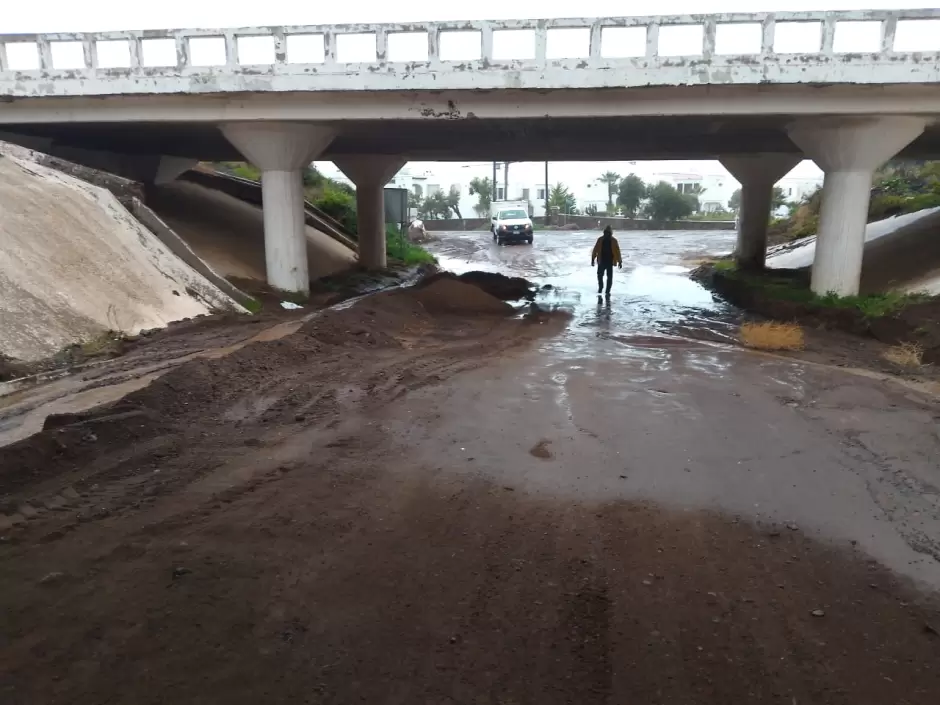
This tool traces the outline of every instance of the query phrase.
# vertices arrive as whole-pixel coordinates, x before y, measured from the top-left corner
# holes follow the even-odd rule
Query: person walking
[[[604,230],[602,236],[597,240],[592,252],[591,265],[594,266],[597,262],[598,292],[599,296],[604,290],[604,278],[605,272],[607,277],[606,286],[606,296],[610,296],[614,263],[622,269],[622,259],[618,241],[612,236],[612,227],[608,226]]]

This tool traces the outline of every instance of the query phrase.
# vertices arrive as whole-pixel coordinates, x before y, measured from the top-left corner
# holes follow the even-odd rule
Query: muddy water
[[[459,273],[472,270],[494,271],[526,278],[548,287],[540,293],[538,301],[541,306],[568,309],[575,318],[567,335],[549,344],[559,352],[579,353],[596,338],[610,338],[634,345],[676,344],[687,338],[728,342],[740,316],[734,308],[715,300],[712,294],[687,276],[701,259],[731,252],[735,238],[734,231],[696,232],[649,232],[623,233],[618,237],[623,257],[623,269],[615,269],[612,296],[608,299],[597,294],[596,270],[590,266],[590,257],[597,232],[538,232],[534,245],[497,247],[486,233],[446,233],[428,247],[438,258],[442,267]]]
[[[494,481],[573,500],[645,499],[682,508],[717,510],[732,517],[789,525],[866,554],[936,590],[940,586],[940,475],[932,458],[940,457],[940,441],[935,432],[936,401],[893,382],[845,372],[837,368],[756,354],[728,344],[741,316],[686,277],[697,259],[731,250],[734,233],[639,233],[620,236],[625,266],[616,273],[611,300],[598,299],[595,274],[589,263],[595,233],[538,233],[535,246],[495,247],[486,234],[446,234],[432,247],[444,266],[459,271],[482,269],[528,278],[540,285],[552,284],[540,301],[568,309],[574,318],[566,333],[545,339],[538,349],[467,376],[451,390],[411,394],[388,422],[428,454],[429,462],[491,477]],[[421,437],[420,415],[427,414],[428,438]],[[550,458],[534,457],[533,447],[550,453]]]

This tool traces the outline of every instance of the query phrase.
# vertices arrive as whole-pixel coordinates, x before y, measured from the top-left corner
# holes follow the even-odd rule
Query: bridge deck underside
[[[342,122],[340,133],[321,158],[353,154],[385,154],[401,156],[411,160],[453,160],[572,161],[656,159],[709,159],[727,155],[766,152],[800,152],[786,134],[785,125],[796,118],[787,115],[765,116],[673,116],[428,120],[370,120]],[[116,123],[15,124],[0,126],[5,135],[52,139],[55,145],[130,154],[163,154],[210,161],[241,160],[241,156],[213,124],[202,122],[120,122]],[[900,157],[940,158],[940,126],[934,125],[905,149]]]

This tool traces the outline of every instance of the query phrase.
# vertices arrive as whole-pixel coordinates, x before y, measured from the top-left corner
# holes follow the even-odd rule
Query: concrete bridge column
[[[771,210],[774,185],[801,160],[800,155],[776,153],[763,153],[751,155],[721,157],[720,162],[741,184],[741,198],[739,210],[739,222],[735,255],[738,266],[743,269],[754,270],[764,269],[767,244],[767,233]]]
[[[359,254],[360,265],[368,269],[381,269],[387,266],[385,227],[384,187],[406,162],[403,158],[383,155],[364,155],[339,158],[333,163],[351,179],[356,186]]]
[[[830,292],[842,296],[856,295],[859,288],[872,177],[874,170],[921,134],[926,124],[924,118],[894,116],[873,118],[836,118],[800,121],[788,126],[789,136],[825,173],[818,233],[810,288],[820,296]]]
[[[318,125],[272,121],[262,122],[227,123],[221,126],[222,133],[245,157],[262,172],[262,188],[267,284],[278,289],[305,294],[309,292],[309,280],[302,180],[302,171],[333,139],[335,132],[332,128]]]

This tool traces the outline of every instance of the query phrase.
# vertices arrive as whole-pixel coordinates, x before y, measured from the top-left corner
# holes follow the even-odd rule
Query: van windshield
[[[505,210],[499,212],[498,219],[502,220],[515,219],[524,219],[528,218],[528,214],[524,210],[520,209],[515,209],[513,210]]]

